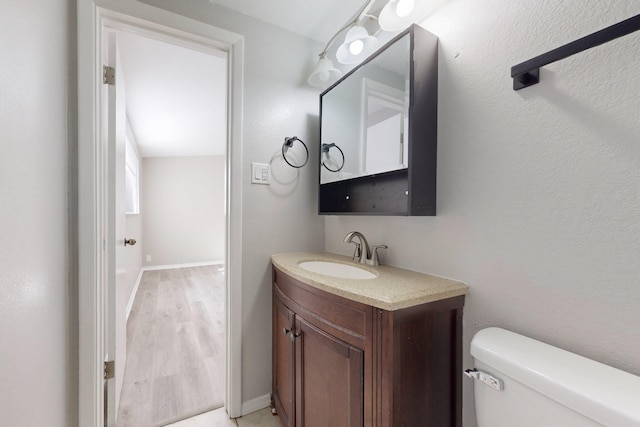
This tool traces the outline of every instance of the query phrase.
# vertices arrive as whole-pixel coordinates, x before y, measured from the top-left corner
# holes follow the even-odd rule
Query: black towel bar
[[[572,42],[514,66],[511,69],[511,76],[513,79],[513,89],[516,90],[522,89],[535,84],[539,83],[539,68],[549,64],[566,58],[575,54],[596,46],[603,44],[636,31],[640,30],[640,14]]]

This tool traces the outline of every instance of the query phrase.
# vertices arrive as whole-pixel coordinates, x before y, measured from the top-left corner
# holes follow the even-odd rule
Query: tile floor
[[[278,416],[273,416],[269,407],[234,420],[229,419],[224,407],[216,410],[192,417],[188,419],[166,426],[167,427],[281,427]]]

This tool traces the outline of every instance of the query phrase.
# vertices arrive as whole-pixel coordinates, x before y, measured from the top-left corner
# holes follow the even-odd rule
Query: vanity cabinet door
[[[293,329],[294,327],[294,313],[282,303],[282,302],[274,292],[273,297],[273,332],[272,336],[273,344],[273,368],[272,372],[273,390],[273,402],[280,418],[283,427],[293,427],[295,418],[295,346],[294,341],[295,337]]]
[[[332,427],[336,426],[353,427],[363,427],[364,391],[363,350],[348,344],[317,328],[296,315],[296,381],[297,385],[296,398],[296,426],[313,427]]]

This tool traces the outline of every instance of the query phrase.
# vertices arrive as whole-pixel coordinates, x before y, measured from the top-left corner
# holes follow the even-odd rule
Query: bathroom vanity
[[[468,287],[460,282],[388,266],[366,266],[352,263],[350,258],[329,253],[294,253],[273,255],[273,386],[272,403],[279,415],[283,426],[381,426],[432,427],[461,426],[461,349],[462,308]],[[369,271],[374,277],[370,279],[353,279],[314,272],[299,266],[306,261],[341,264]]]

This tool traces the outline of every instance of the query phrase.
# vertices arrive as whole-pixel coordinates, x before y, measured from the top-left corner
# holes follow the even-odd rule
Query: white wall
[[[69,48],[72,7],[66,0],[31,1],[3,0],[0,7],[0,232],[3,241],[0,247],[0,382],[3,391],[0,400],[0,424],[10,426],[67,426],[76,424],[76,380],[75,331],[68,326],[75,321],[75,290],[72,279],[75,273],[67,270],[67,257],[74,251],[68,247],[68,210],[72,211],[73,188],[67,183],[68,145],[71,135],[67,132],[68,112],[73,116],[73,102],[69,94],[69,75],[74,76]]]
[[[271,289],[270,254],[282,252],[323,249],[324,222],[317,214],[318,92],[306,86],[306,80],[322,47],[317,43],[262,22],[211,4],[206,0],[195,0],[188,2],[177,2],[170,0],[146,0],[146,2],[245,36],[243,136],[243,216],[242,220],[243,250],[243,282],[242,393],[244,402],[261,397],[271,392]],[[308,144],[312,155],[307,167],[295,171],[285,164],[279,154],[285,137],[297,135]],[[250,165],[252,161],[272,164],[272,186],[250,185]]]
[[[464,330],[465,353],[475,331],[498,325],[640,375],[640,261],[640,120],[640,86],[632,82],[640,66],[640,34],[634,34],[542,69],[541,84],[514,92],[509,67],[639,13],[639,2],[582,0],[524,2],[508,0],[453,0],[421,24],[440,37],[438,175],[437,217],[326,217],[326,250],[347,254],[353,249],[341,241],[346,232],[359,229],[374,244],[389,244],[389,249],[381,252],[381,262],[462,280],[472,288],[465,305]],[[464,379],[465,427],[474,427],[472,381]],[[465,367],[473,363],[465,356]]]
[[[171,157],[143,158],[142,189],[142,232],[144,237],[142,243],[143,266],[156,266],[208,262],[223,262],[225,246],[225,156],[204,156],[202,157]],[[146,261],[146,255],[151,255],[151,261]]]

